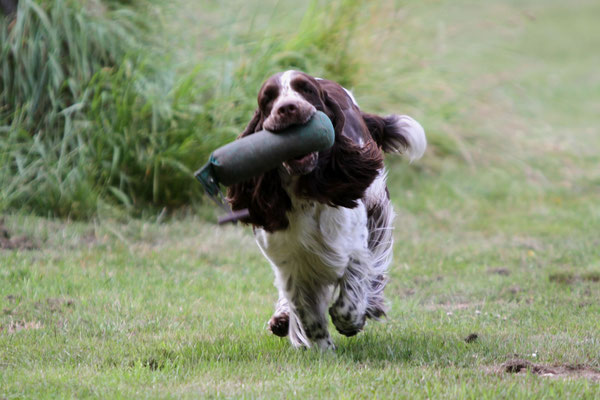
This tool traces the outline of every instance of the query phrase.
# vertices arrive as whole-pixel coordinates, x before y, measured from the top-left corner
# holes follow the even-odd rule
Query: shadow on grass
[[[429,335],[422,332],[407,333],[402,335],[376,332],[366,332],[357,337],[347,338],[338,336],[334,338],[338,349],[334,352],[321,352],[315,349],[294,349],[286,339],[271,337],[242,336],[229,339],[205,340],[194,343],[180,343],[167,347],[163,344],[156,348],[147,350],[142,357],[130,365],[139,365],[155,370],[171,366],[201,366],[208,367],[231,363],[245,363],[260,362],[265,364],[276,363],[297,364],[316,360],[337,363],[402,364],[440,366],[472,366],[475,360],[472,356],[474,352],[481,352],[484,348],[478,343],[469,343],[457,338],[446,337],[439,334]]]
[[[456,365],[465,366],[472,365],[474,361],[472,356],[474,352],[479,352],[483,349],[481,344],[477,342],[468,343],[461,339],[449,335],[445,336],[439,333],[419,332],[405,332],[401,334],[396,334],[385,332],[366,332],[357,338],[339,338],[336,352],[340,358],[356,362],[380,362],[407,363],[415,365],[434,365],[439,366]]]

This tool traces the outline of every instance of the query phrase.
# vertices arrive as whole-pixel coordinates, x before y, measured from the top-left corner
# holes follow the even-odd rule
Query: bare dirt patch
[[[524,359],[512,359],[503,364],[497,370],[497,372],[504,373],[522,374],[529,373],[545,377],[554,378],[580,378],[589,379],[595,381],[600,381],[600,371],[592,367],[584,365],[562,365],[548,366],[540,364],[536,364]]]
[[[491,274],[495,274],[503,276],[508,276],[512,273],[511,272],[508,268],[490,268],[492,269],[488,269],[488,273]]]
[[[472,343],[476,341],[479,337],[480,336],[476,333],[472,333],[470,334],[463,340],[467,343]]]
[[[39,302],[34,303],[34,307],[37,309],[44,309],[49,311],[53,313],[58,312],[63,312],[73,307],[75,301],[71,299],[57,298],[47,298],[45,303]]]
[[[68,298],[47,298],[43,300],[33,302],[27,301],[22,301],[22,297],[11,293],[4,298],[9,302],[9,307],[4,308],[1,312],[5,315],[11,315],[15,318],[22,318],[24,309],[26,309],[31,306],[40,313],[47,314],[47,313],[61,315],[72,312],[75,305],[75,300]]]
[[[0,326],[0,332],[6,331],[7,333],[12,334],[16,333],[23,330],[35,330],[43,328],[43,324],[38,321],[26,321],[11,321],[5,326]]]
[[[31,250],[37,248],[37,247],[31,239],[26,236],[12,236],[8,229],[5,227],[4,220],[0,218],[0,249],[10,250],[14,249],[27,250]]]
[[[593,271],[581,275],[581,279],[585,281],[596,282],[600,282],[600,271]]]
[[[578,282],[592,282],[596,283],[600,282],[600,271],[591,271],[580,274],[576,274],[571,272],[561,272],[553,273],[549,275],[549,281],[569,285]]]

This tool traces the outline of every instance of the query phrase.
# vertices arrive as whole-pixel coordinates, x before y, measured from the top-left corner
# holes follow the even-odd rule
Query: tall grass
[[[44,214],[84,217],[92,214],[97,206],[97,200],[103,189],[97,182],[95,173],[99,167],[90,156],[90,141],[96,128],[95,123],[89,116],[89,101],[94,91],[90,84],[98,73],[117,67],[129,57],[140,58],[140,46],[146,30],[142,19],[132,10],[94,2],[81,3],[64,0],[45,2],[21,0],[15,22],[0,20],[0,103],[4,105],[0,110],[0,124],[2,147],[0,155],[1,168],[0,173],[1,197],[0,208],[25,208]]]
[[[0,101],[3,106],[0,112],[0,122],[2,149],[0,156],[1,209],[12,208],[25,208],[44,214],[78,217],[93,215],[107,188],[98,178],[106,167],[95,151],[94,137],[102,136],[101,127],[91,114],[90,100],[95,97],[94,82],[123,65],[132,66],[130,59],[140,58],[139,40],[144,37],[143,22],[134,11],[122,8],[114,11],[101,3],[80,4],[61,0],[43,3],[25,0],[20,2],[18,17],[11,28],[8,21],[0,21],[1,52]]]
[[[118,207],[136,215],[148,209],[194,204],[202,198],[200,187],[192,180],[192,171],[200,165],[214,148],[234,138],[246,122],[254,107],[257,88],[266,76],[281,69],[299,68],[347,83],[352,81],[357,61],[350,56],[348,39],[353,29],[358,2],[346,0],[332,3],[322,10],[313,2],[298,32],[282,41],[280,37],[263,35],[229,39],[245,44],[238,53],[224,51],[200,62],[191,70],[180,70],[165,47],[160,45],[161,25],[145,11],[147,3],[90,1],[82,3],[60,0],[45,2],[22,0],[13,29],[6,20],[0,21],[0,98],[3,105],[0,111],[1,150],[0,155],[0,210],[24,209],[45,215],[85,218],[94,215],[101,206]],[[228,68],[214,68],[221,63]]]
[[[112,11],[99,5],[92,7],[92,2],[84,9],[81,4],[66,0],[37,3],[31,0],[22,0],[16,20],[9,30],[10,21],[4,20],[0,29],[1,51],[0,101],[5,105],[0,116],[9,123],[15,121],[19,126],[33,132],[44,130],[51,135],[62,134],[58,128],[65,114],[81,107],[86,84],[100,68],[117,65],[135,46],[137,36],[141,36],[140,24],[136,22],[136,14],[126,9]]]

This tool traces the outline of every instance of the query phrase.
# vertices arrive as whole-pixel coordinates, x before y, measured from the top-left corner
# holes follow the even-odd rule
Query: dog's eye
[[[270,87],[265,90],[264,96],[270,99],[276,96],[277,94],[277,89],[275,88]]]
[[[260,102],[262,106],[266,106],[272,101],[272,97],[265,95],[264,94],[261,98]]]
[[[260,106],[266,109],[267,108],[271,105],[274,99],[274,97],[273,97],[265,95],[261,97],[260,102]]]
[[[260,101],[261,105],[266,107],[267,106],[277,97],[278,93],[278,89],[273,87],[269,87],[264,90],[264,91],[260,99]]]
[[[305,93],[308,94],[314,94],[315,92],[314,88],[309,84],[305,84],[301,86],[300,90]]]

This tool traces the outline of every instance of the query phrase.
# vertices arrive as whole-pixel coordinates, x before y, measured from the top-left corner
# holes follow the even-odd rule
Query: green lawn
[[[364,332],[351,339],[335,334],[336,353],[295,350],[265,329],[276,298],[271,269],[258,251],[248,227],[219,227],[199,216],[179,214],[171,219],[119,221],[101,216],[89,223],[57,221],[17,214],[5,216],[4,226],[11,236],[28,235],[37,249],[0,250],[0,398],[140,398],[256,397],[343,398],[598,398],[600,394],[600,101],[600,2],[579,0],[567,3],[553,0],[503,1],[429,0],[363,6],[352,46],[364,62],[353,90],[360,105],[368,111],[408,113],[422,121],[431,143],[423,160],[410,165],[400,159],[388,158],[390,191],[396,208],[395,253],[387,294],[391,308],[385,323],[369,323]],[[177,34],[193,36],[179,56],[192,65],[199,55],[219,50],[215,43],[227,40],[227,28],[239,32],[269,28],[271,35],[297,25],[303,10],[293,10],[291,2],[277,2],[277,8],[233,1],[225,3],[182,1],[186,17],[171,25]],[[508,373],[504,364],[517,358],[535,364],[528,373]],[[235,22],[227,18],[224,7],[239,9]],[[464,339],[474,333],[478,337],[469,343]]]

